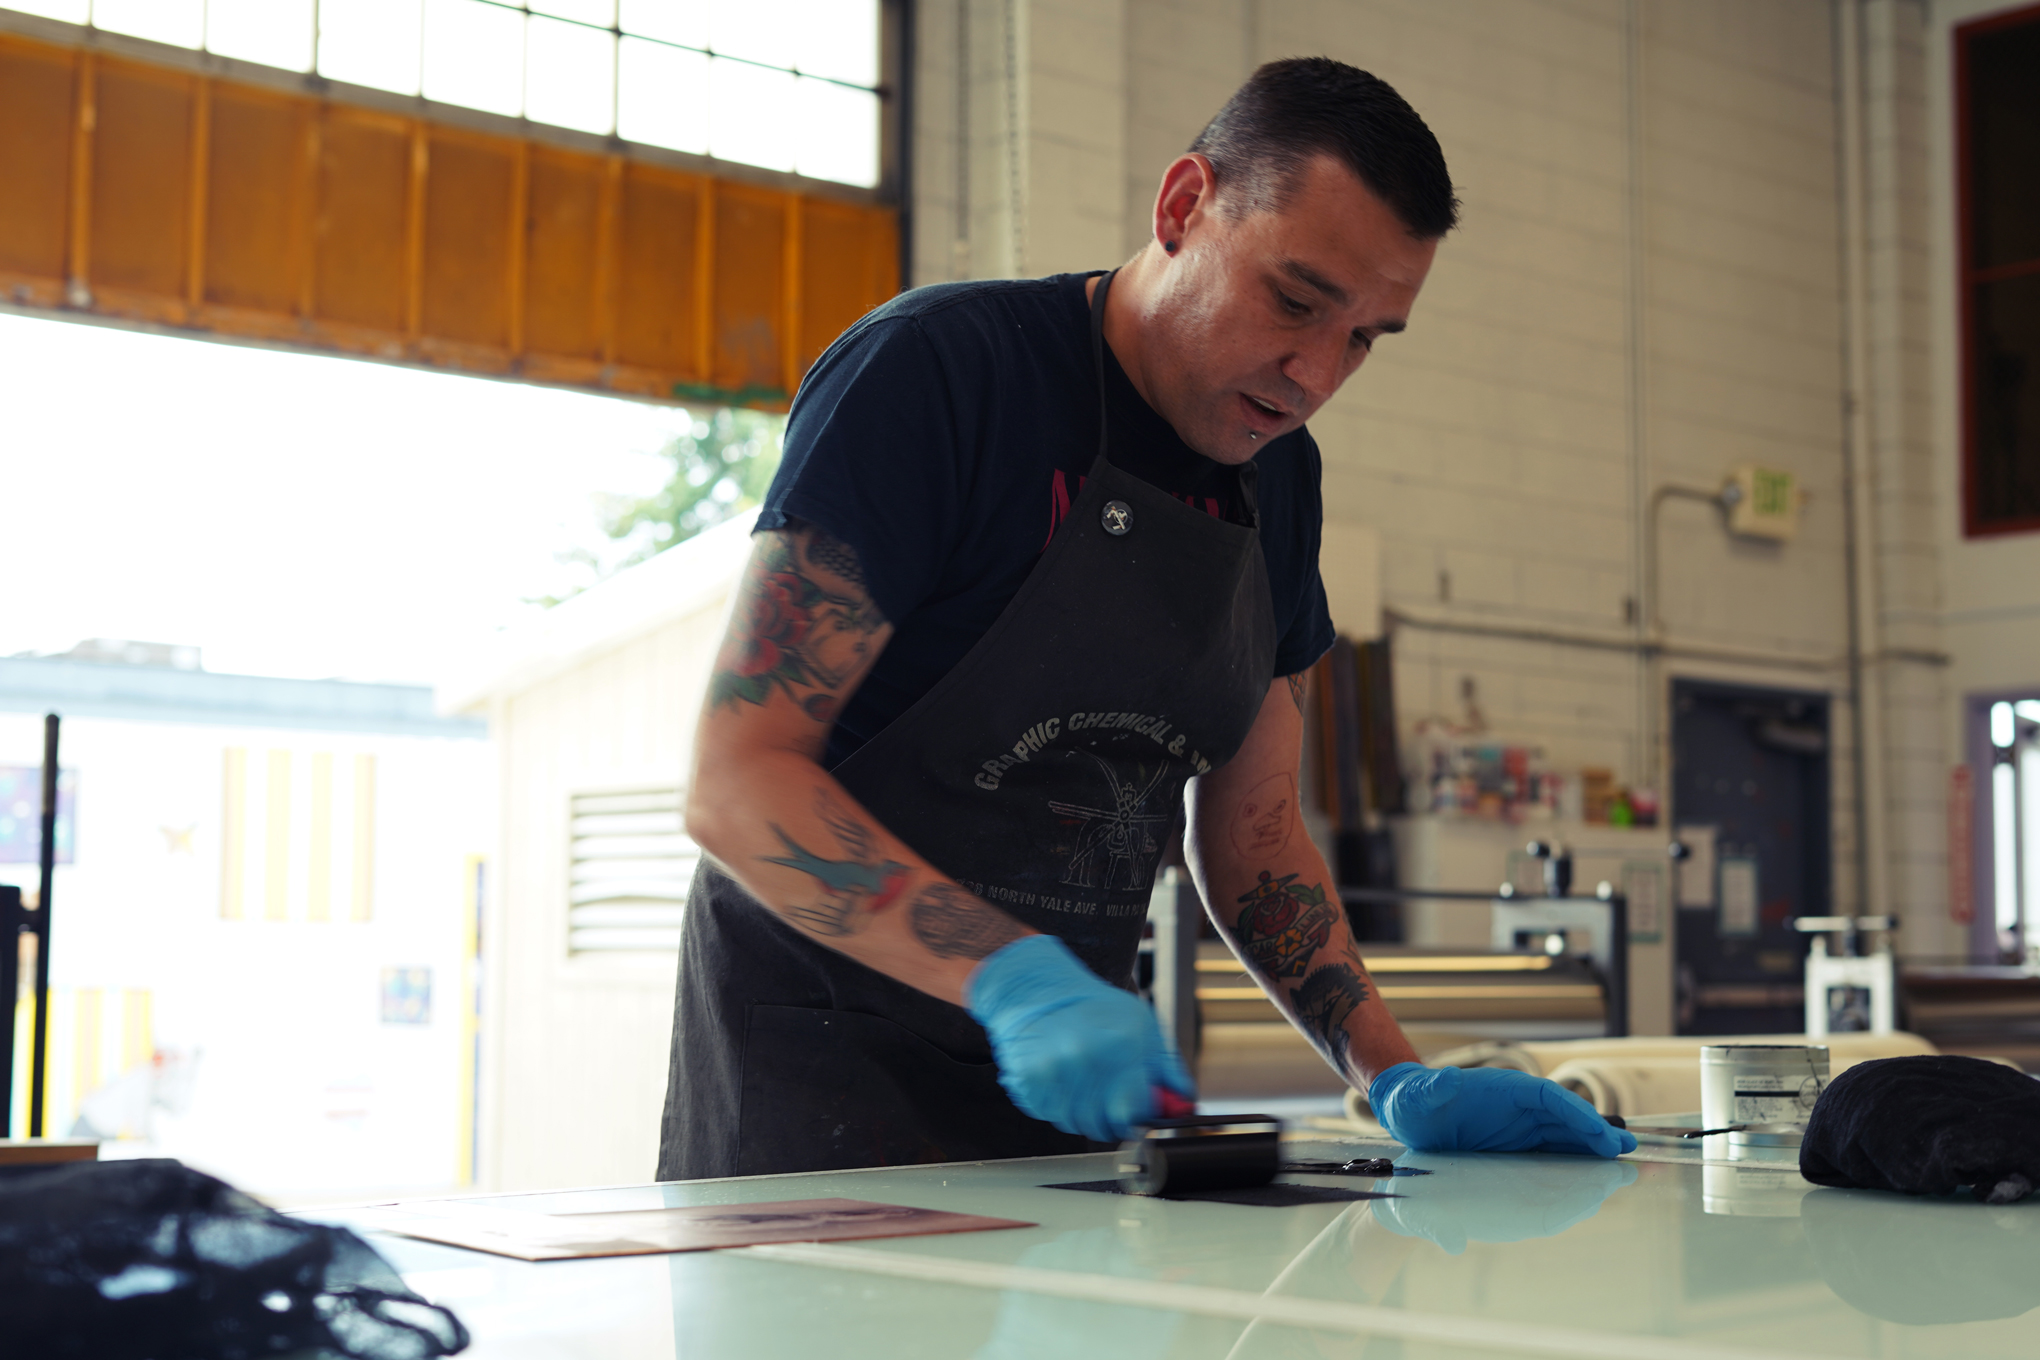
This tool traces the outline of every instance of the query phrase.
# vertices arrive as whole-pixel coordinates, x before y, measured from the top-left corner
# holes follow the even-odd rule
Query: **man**
[[[707,854],[686,914],[660,1178],[675,1179],[1085,1151],[1126,1134],[1194,1087],[1129,986],[1153,873],[1188,785],[1190,866],[1216,921],[1269,994],[1404,1141],[1424,1147],[1544,1148],[1609,1155],[1634,1145],[1574,1096],[1517,1072],[1424,1070],[1366,974],[1328,871],[1296,812],[1304,672],[1333,641],[1317,567],[1320,459],[1303,424],[1406,318],[1457,207],[1437,142],[1406,102],[1373,76],[1324,58],[1263,66],[1162,178],[1149,246],[1115,274],[933,286],[901,296],[852,326],[806,378],[700,722],[686,823]]]

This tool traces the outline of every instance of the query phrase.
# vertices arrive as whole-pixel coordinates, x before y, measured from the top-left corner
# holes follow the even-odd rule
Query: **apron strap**
[[[1098,456],[1102,459],[1106,456],[1108,441],[1107,393],[1104,358],[1105,349],[1103,331],[1106,302],[1113,279],[1117,273],[1117,269],[1104,273],[1099,279],[1091,300],[1090,335],[1099,407],[1099,443]]]

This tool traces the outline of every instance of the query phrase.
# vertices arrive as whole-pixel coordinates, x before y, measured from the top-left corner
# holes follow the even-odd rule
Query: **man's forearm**
[[[1283,1012],[1348,1081],[1363,1091],[1375,1075],[1396,1063],[1418,1060],[1399,1026],[1382,1001],[1351,934],[1335,881],[1299,824],[1283,842],[1259,854],[1192,854],[1193,870],[1216,923],[1234,951]]]
[[[886,975],[948,1001],[962,1005],[969,975],[990,952],[1034,932],[941,874],[874,819],[815,761],[794,751],[754,751],[705,764],[688,803],[687,824],[696,841],[743,887],[795,928]]]
[[[698,725],[686,816],[687,831],[738,883],[796,928],[882,973],[948,1001],[962,1003],[970,973],[989,953],[1032,932],[940,874],[870,815],[818,764],[830,727],[890,637],[891,629],[874,601],[855,551],[816,526],[796,522],[758,534]]]

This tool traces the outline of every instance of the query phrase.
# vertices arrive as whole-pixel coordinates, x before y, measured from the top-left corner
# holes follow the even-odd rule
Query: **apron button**
[[[1111,500],[1106,503],[1101,513],[1101,524],[1106,532],[1115,536],[1123,536],[1131,530],[1131,507],[1121,500]]]

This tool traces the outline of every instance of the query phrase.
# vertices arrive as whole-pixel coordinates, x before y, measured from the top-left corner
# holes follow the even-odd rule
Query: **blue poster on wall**
[[[39,766],[0,766],[0,864],[39,863],[42,802],[41,791],[42,771]],[[59,769],[56,830],[56,861],[62,864],[74,863],[76,840],[76,812],[77,770]]]
[[[387,966],[381,969],[381,1019],[384,1024],[409,1025],[430,1025],[431,1018],[432,968]]]

